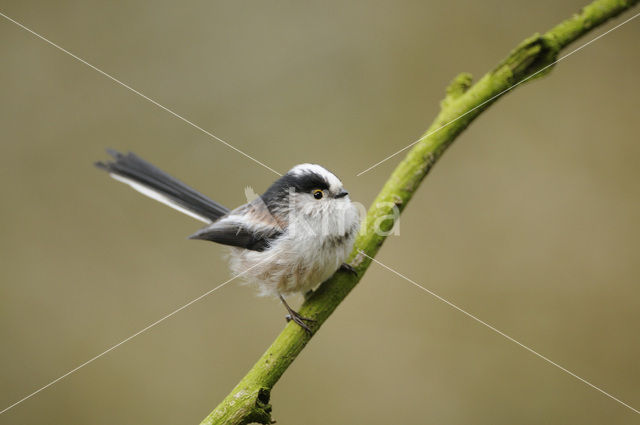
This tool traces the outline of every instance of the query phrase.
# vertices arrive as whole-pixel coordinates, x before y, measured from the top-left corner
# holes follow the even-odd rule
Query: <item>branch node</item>
[[[269,403],[270,399],[270,389],[261,386],[257,392],[255,399],[254,406],[252,406],[250,413],[246,415],[246,424],[253,423],[257,423],[267,425],[275,423],[271,416],[272,407]]]
[[[453,101],[460,97],[471,87],[472,83],[472,75],[466,72],[462,72],[455,77],[451,82],[446,89],[446,94],[445,98],[441,101],[441,106],[444,110]]]
[[[554,39],[553,35],[549,34],[541,35],[536,33],[523,41],[513,50],[506,59],[501,62],[493,73],[496,74],[505,68],[510,72],[509,78],[512,84],[531,75],[535,74],[534,78],[542,77],[548,74],[552,68],[550,65],[556,61],[557,55],[561,48],[560,44]],[[543,72],[538,72],[543,69]]]

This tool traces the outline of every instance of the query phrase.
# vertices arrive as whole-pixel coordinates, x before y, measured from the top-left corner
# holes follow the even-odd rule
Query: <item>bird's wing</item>
[[[269,211],[262,199],[258,198],[254,201],[239,207],[217,221],[193,234],[190,239],[206,240],[256,251],[263,251],[275,240],[283,234],[282,226]]]

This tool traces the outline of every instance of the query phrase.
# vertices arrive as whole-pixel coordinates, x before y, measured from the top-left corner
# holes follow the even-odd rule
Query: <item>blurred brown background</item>
[[[519,88],[489,109],[464,133],[431,173],[401,219],[401,236],[388,239],[378,259],[634,406],[640,408],[640,324],[639,122],[640,21],[633,21],[559,64],[550,76]],[[414,2],[142,2],[4,1],[0,10],[281,172],[299,162],[317,162],[338,173],[356,200],[369,205],[399,157],[358,178],[355,174],[419,137],[434,116],[446,85],[461,70],[481,76],[531,33],[546,30],[578,10],[586,0]],[[132,150],[230,207],[243,203],[245,185],[262,192],[276,176],[1,18],[0,169],[3,186],[0,250],[0,408],[4,408],[228,278],[222,247],[184,239],[201,225],[110,180],[91,163],[105,158],[104,147]],[[637,424],[639,416],[374,264],[360,284],[283,377],[271,396],[278,424]],[[2,415],[0,424],[197,424],[228,393],[282,328],[284,311],[277,301],[255,297],[252,288],[231,284]]]

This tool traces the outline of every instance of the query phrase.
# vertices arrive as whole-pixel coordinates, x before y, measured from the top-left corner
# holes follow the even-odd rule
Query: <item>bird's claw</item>
[[[317,321],[311,318],[305,317],[301,315],[297,312],[292,309],[285,317],[286,321],[288,322],[292,321],[300,326],[308,335],[312,335],[312,331],[307,322],[311,322],[312,323]]]
[[[347,263],[342,263],[339,269],[341,271],[343,271],[349,273],[353,275],[357,275],[357,272],[355,268],[349,264]]]

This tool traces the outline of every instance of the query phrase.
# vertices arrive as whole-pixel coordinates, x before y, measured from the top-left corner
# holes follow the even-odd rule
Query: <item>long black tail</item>
[[[141,193],[202,221],[207,222],[212,222],[229,212],[229,209],[203,195],[144,160],[132,153],[123,154],[109,148],[107,152],[113,157],[115,161],[99,162],[94,163],[97,167],[106,171],[115,179],[128,184]]]

